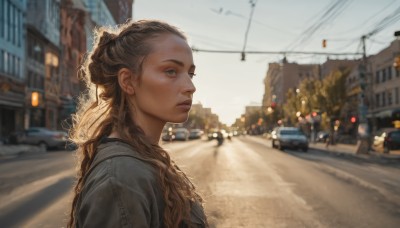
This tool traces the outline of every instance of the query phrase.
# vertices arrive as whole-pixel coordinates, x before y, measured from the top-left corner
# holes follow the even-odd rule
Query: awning
[[[374,114],[373,113],[369,113],[367,114],[367,118],[373,118],[371,117],[380,118],[391,118],[392,116],[392,112],[393,114],[394,109],[392,110],[385,110],[378,112]]]

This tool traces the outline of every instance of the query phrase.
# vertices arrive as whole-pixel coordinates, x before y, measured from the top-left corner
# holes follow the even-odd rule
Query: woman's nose
[[[193,83],[192,79],[189,77],[185,77],[184,88],[184,92],[187,93],[193,94],[196,90],[196,88]]]

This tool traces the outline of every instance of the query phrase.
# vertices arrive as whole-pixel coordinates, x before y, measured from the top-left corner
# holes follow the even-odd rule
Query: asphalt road
[[[190,176],[205,200],[206,211],[211,227],[400,227],[400,164],[384,164],[346,158],[335,157],[316,151],[305,153],[298,151],[279,151],[270,147],[270,142],[261,138],[247,136],[245,137],[236,137],[231,141],[226,140],[222,146],[216,147],[216,141],[197,140],[193,141],[168,143],[163,145],[170,153],[180,167]],[[73,153],[64,151],[55,151],[50,153],[25,156],[11,159],[0,160],[0,227],[65,227],[68,212],[71,199],[71,189],[74,179],[74,160]]]

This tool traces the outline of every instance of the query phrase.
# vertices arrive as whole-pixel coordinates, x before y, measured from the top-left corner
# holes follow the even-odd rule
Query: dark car
[[[372,149],[378,152],[389,153],[391,149],[392,150],[396,150],[400,149],[400,129],[394,128],[385,128],[378,130],[378,131],[374,137],[373,142]]]
[[[276,129],[275,130],[275,135],[272,136],[272,146],[273,148],[277,148],[281,150],[288,148],[296,149],[300,149],[305,152],[308,150],[308,140],[304,133],[301,132],[298,128],[292,127],[280,127]]]
[[[167,132],[162,135],[162,140],[165,141],[173,141],[175,138],[175,134],[174,136],[173,132]]]
[[[191,129],[189,132],[189,139],[199,139],[203,136],[204,132],[200,129]]]
[[[46,150],[49,148],[56,148],[65,149],[68,141],[68,132],[51,130],[41,127],[31,127],[22,132],[17,133],[15,139],[17,144],[25,144],[36,145]]]

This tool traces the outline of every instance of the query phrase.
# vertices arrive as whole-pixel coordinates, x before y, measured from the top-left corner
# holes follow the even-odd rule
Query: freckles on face
[[[192,96],[195,90],[192,80],[195,68],[193,61],[192,51],[185,40],[175,35],[167,34],[156,38],[153,42],[153,50],[146,58],[143,64],[143,68],[140,82],[135,89],[135,105],[139,115],[143,118],[150,118],[165,122],[182,122],[186,121],[190,109]]]

